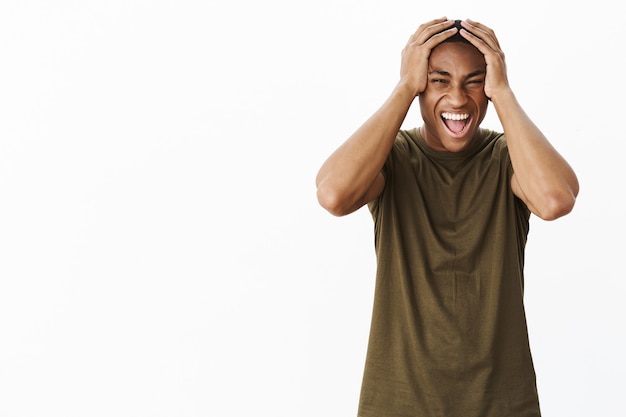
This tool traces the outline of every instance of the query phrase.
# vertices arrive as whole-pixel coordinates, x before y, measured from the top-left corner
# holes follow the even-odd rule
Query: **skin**
[[[478,133],[479,127],[487,112],[488,100],[484,92],[484,83],[486,71],[485,61],[481,53],[473,46],[466,44],[455,42],[441,44],[432,51],[429,59],[427,88],[419,95],[420,108],[424,124],[421,128],[421,133],[426,142],[433,148],[440,151],[459,152],[471,145]],[[469,115],[462,135],[456,135],[448,130],[442,118],[442,113],[462,114]]]
[[[400,79],[391,94],[381,107],[340,146],[321,166],[316,179],[318,202],[331,213],[340,216],[351,213],[378,196],[384,188],[385,180],[381,171],[397,134],[413,101],[418,97],[424,124],[419,128],[428,145],[439,151],[458,152],[469,147],[476,135],[487,110],[489,99],[493,104],[504,130],[514,171],[511,183],[513,193],[524,202],[535,215],[546,220],[553,220],[570,212],[574,206],[579,187],[575,173],[522,109],[508,83],[504,56],[493,30],[482,24],[471,20],[463,21],[460,34],[473,45],[441,42],[455,34],[454,21],[443,18],[423,23],[410,38],[402,52]],[[441,117],[444,112],[469,115],[469,122],[460,135],[446,129]]]

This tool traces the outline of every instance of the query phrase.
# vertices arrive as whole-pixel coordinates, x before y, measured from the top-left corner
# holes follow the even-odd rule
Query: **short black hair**
[[[455,27],[459,30],[454,34],[454,35],[448,38],[441,43],[454,42],[459,42],[468,44],[472,44],[460,34],[461,29],[463,29],[461,25],[461,20],[455,20],[455,21],[454,25],[444,30],[452,29],[450,28]]]

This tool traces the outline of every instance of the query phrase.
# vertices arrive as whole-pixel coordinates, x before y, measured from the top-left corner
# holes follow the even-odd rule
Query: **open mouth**
[[[454,136],[462,136],[465,132],[466,128],[469,126],[470,116],[468,113],[455,113],[445,112],[440,115],[444,124],[450,133]]]

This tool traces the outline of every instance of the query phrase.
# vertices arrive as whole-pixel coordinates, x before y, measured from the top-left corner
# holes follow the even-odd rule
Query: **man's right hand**
[[[410,38],[402,52],[401,68],[400,73],[400,83],[404,83],[417,96],[423,92],[427,86],[428,66],[428,62],[431,52],[434,48],[445,40],[453,36],[458,30],[453,26],[455,21],[444,18],[436,19],[422,24]]]

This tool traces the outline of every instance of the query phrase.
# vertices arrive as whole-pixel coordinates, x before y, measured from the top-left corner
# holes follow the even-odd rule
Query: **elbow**
[[[348,207],[345,201],[337,191],[324,186],[320,185],[317,190],[317,199],[320,205],[330,213],[335,216],[339,217],[344,216],[353,212]]]
[[[555,220],[568,214],[573,210],[576,200],[576,195],[573,193],[565,193],[562,195],[548,197],[544,203],[541,210],[538,210],[537,215],[542,219],[548,221]]]

